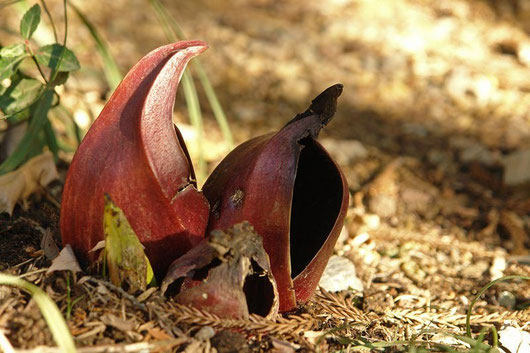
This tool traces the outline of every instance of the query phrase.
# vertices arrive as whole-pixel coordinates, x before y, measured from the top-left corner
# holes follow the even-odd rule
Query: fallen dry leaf
[[[160,328],[155,327],[147,330],[148,334],[149,334],[154,338],[158,340],[164,340],[171,339],[171,336],[169,335],[165,332],[160,329]]]
[[[523,329],[505,324],[498,333],[499,335],[499,342],[511,352],[526,352],[528,347],[530,347],[530,333],[523,331]]]
[[[106,314],[102,315],[100,319],[105,325],[114,327],[119,330],[125,332],[133,330],[135,328],[136,324],[133,320],[126,320],[118,317],[114,315],[110,314]]]
[[[60,252],[59,248],[55,242],[51,231],[50,228],[47,228],[44,233],[40,244],[41,248],[44,252],[45,256],[50,260],[54,259],[58,256]]]
[[[57,257],[53,260],[51,265],[48,269],[46,273],[48,274],[57,271],[63,271],[80,272],[82,271],[70,245],[66,245],[61,251]]]
[[[0,176],[0,213],[6,212],[11,215],[16,204],[20,200],[25,199],[35,192],[46,186],[52,181],[58,178],[58,175],[51,152],[47,151],[31,159],[15,171],[5,174]]]

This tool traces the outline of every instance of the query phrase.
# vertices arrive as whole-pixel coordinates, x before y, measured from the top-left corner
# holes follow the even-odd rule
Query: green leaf
[[[36,58],[38,63],[45,66],[55,70],[64,49],[64,54],[60,63],[58,70],[60,72],[69,72],[78,70],[80,66],[79,62],[74,53],[70,50],[62,45],[55,43],[56,44],[47,45],[40,48],[36,53]]]
[[[30,109],[26,109],[24,110],[11,115],[6,116],[5,119],[8,123],[9,124],[15,124],[20,123],[29,119],[30,115]]]
[[[41,15],[40,5],[36,4],[28,10],[24,15],[21,21],[20,26],[20,33],[24,39],[29,40],[38,26],[40,21]]]
[[[50,84],[54,87],[62,85],[68,80],[68,76],[71,74],[68,72],[58,72],[57,75],[54,80]]]
[[[30,106],[37,101],[44,86],[37,80],[24,78],[17,82],[14,82],[4,94],[0,98],[0,107],[6,115],[17,113]]]
[[[127,284],[131,293],[137,290],[145,290],[147,285],[151,283],[154,279],[154,275],[149,261],[144,252],[143,247],[123,212],[118,206],[113,203],[108,194],[105,194],[105,200],[103,224],[105,243],[105,247],[106,259],[110,277],[112,283],[117,286]]]
[[[14,44],[4,47],[0,50],[0,57],[9,58],[19,57],[25,54],[25,45],[21,43],[17,44]]]
[[[20,62],[28,55],[24,54],[23,55],[16,57],[0,57],[0,81],[4,80],[4,79],[12,77],[15,74],[20,63]]]
[[[55,78],[50,84],[53,87],[60,86],[58,85],[63,85],[67,80],[69,76],[69,73],[67,72],[59,72]]]
[[[7,173],[16,169],[20,165],[26,161],[32,153],[32,147],[38,139],[41,132],[47,120],[47,116],[54,94],[53,90],[46,89],[33,110],[33,113],[27,130],[22,139],[17,146],[14,152],[5,160],[0,165],[0,175]]]

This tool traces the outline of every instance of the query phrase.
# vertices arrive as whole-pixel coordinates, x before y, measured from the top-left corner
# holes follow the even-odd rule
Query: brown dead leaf
[[[48,227],[44,233],[40,244],[41,248],[44,252],[45,255],[47,259],[52,260],[56,258],[59,254],[60,253],[59,248],[55,242],[51,231]]]
[[[148,334],[152,336],[155,339],[160,340],[164,340],[171,339],[172,337],[162,330],[159,328],[155,327],[147,330]]]
[[[63,271],[80,272],[82,271],[70,245],[68,243],[61,251],[57,257],[53,260],[51,265],[48,269],[46,273],[48,274],[57,271]]]
[[[0,176],[0,213],[6,212],[11,215],[15,206],[18,201],[25,199],[33,193],[38,191],[47,185],[52,181],[58,178],[58,173],[55,166],[51,152],[47,151],[42,154],[31,159],[15,171],[5,174]]]
[[[121,331],[125,332],[133,330],[135,328],[136,324],[133,320],[127,320],[123,319],[111,314],[103,314],[100,319],[105,325],[114,327],[115,328]]]

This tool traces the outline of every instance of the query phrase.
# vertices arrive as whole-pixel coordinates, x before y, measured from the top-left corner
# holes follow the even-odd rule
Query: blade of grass
[[[468,351],[461,350],[459,349],[455,349],[449,346],[437,343],[434,343],[433,346],[437,350],[427,350],[430,352],[435,352],[442,351],[450,353],[457,353],[470,352]]]
[[[202,114],[196,88],[193,82],[193,79],[187,68],[182,77],[182,84],[191,124],[193,125],[197,133],[197,137],[196,144],[197,150],[198,166],[196,172],[196,176],[198,180],[198,184],[200,184],[205,180],[206,174],[206,163],[204,158],[203,143],[204,134],[203,133]],[[158,19],[169,41],[174,42],[178,40],[169,23],[164,9],[151,2],[152,4]]]
[[[473,307],[478,299],[484,294],[486,290],[500,282],[509,281],[507,280],[517,279],[530,280],[530,276],[521,276],[514,275],[510,276],[506,276],[502,277],[490,282],[480,290],[476,296],[471,302],[468,309],[466,316],[466,336],[471,337],[470,320],[471,315]]]
[[[369,342],[368,340],[361,338],[357,339],[352,339],[349,343],[350,347],[357,349],[361,348],[370,349],[381,349],[395,347],[400,347],[405,346],[411,342],[409,341],[390,341],[386,342],[380,341],[382,342]]]
[[[70,115],[68,116],[72,116],[73,130],[77,143],[77,145],[79,145],[84,137],[87,131],[80,128],[80,127],[75,120],[72,115],[68,112]]]
[[[197,180],[200,185],[205,181],[207,170],[206,162],[204,157],[203,142],[204,137],[203,133],[202,114],[200,109],[200,105],[195,85],[192,77],[188,70],[186,70],[183,75],[182,84],[184,93],[187,98],[187,106],[191,124],[195,127],[197,133],[197,137],[196,141],[198,161],[197,176]]]
[[[488,329],[487,327],[483,327],[480,331],[478,336],[475,342],[476,342],[474,346],[472,348],[472,352],[477,353],[478,353],[483,349],[487,349],[492,348],[488,345],[483,343],[485,336],[488,331]]]
[[[414,343],[409,340],[405,341],[401,341],[377,342],[371,342],[364,338],[352,338],[337,336],[335,338],[339,344],[349,345],[348,346],[349,349],[353,348],[356,349],[369,349],[373,350],[394,347],[400,347],[409,344]],[[332,328],[326,331],[320,336],[317,339],[315,345],[318,347],[326,337],[337,332],[355,325],[355,323],[345,323],[345,324]],[[335,353],[343,351],[341,350],[339,351],[335,351]]]
[[[59,68],[61,67],[61,63],[65,55],[66,51],[66,47],[68,31],[68,22],[67,9],[66,0],[63,0],[64,20],[65,25],[64,28],[64,37],[62,49],[61,53],[54,68],[52,70],[48,84],[51,85],[51,83],[53,83],[57,76],[59,72]]]
[[[382,341],[377,341],[373,342],[363,337],[356,338],[340,337],[334,336],[337,343],[347,345],[347,349],[337,350],[333,353],[344,352],[348,352],[352,349],[363,349],[375,351],[387,351],[388,348],[405,349],[409,352],[436,352],[463,353],[486,352],[495,352],[494,350],[497,346],[498,339],[496,330],[494,328],[484,327],[477,339],[472,338],[437,329],[424,330],[408,340]],[[463,344],[469,345],[468,349],[457,348],[449,345],[428,341],[418,341],[419,337],[425,334],[441,334],[455,338]],[[317,347],[327,335],[331,334],[353,325],[354,324],[345,324],[340,326],[330,329],[317,339],[316,344]],[[488,330],[491,330],[493,337],[493,347],[483,342],[484,337]]]
[[[64,319],[56,304],[38,287],[26,281],[14,276],[0,273],[0,284],[14,286],[18,287],[30,294],[35,302],[38,306],[44,318],[48,325],[56,343],[64,352],[71,353],[75,353],[76,351],[75,345],[72,337]]]
[[[470,353],[470,350],[463,350],[451,347],[447,345],[436,343],[429,343],[432,348],[427,348],[426,346],[429,342],[407,341],[401,340],[403,341],[375,342],[370,342],[365,339],[362,338],[358,339],[351,339],[347,349],[334,351],[334,353],[343,352],[349,352],[353,349],[364,349],[373,351],[376,350],[386,352],[388,348],[396,348],[400,347],[417,352],[438,352],[442,351],[450,353],[461,353],[465,352]]]
[[[232,134],[226,116],[213,87],[203,67],[199,58],[195,58],[191,63],[195,70],[203,88],[220,129],[226,144],[231,149],[234,143]],[[164,17],[164,21],[171,29],[176,38],[181,39],[185,39],[185,35],[174,18],[169,15],[167,10],[159,0],[149,0],[154,9]]]
[[[60,121],[65,127],[65,132],[69,147],[66,149],[75,151],[75,147],[80,143],[83,137],[82,132],[80,128],[75,121],[73,114],[67,110],[64,106],[60,105],[52,110],[53,117]],[[59,145],[61,146],[61,141],[59,141]]]
[[[95,27],[84,13],[70,1],[68,1],[68,5],[71,7],[81,20],[85,26],[89,31],[96,45],[97,50],[103,62],[104,66],[104,74],[106,78],[108,84],[112,91],[118,86],[121,81],[123,77],[118,67],[114,58],[110,53],[109,49],[105,42]]]
[[[204,69],[200,62],[194,61],[193,60],[192,64],[202,85],[207,98],[210,104],[213,113],[215,117],[220,129],[224,139],[229,149],[232,149],[234,144],[233,137],[226,116],[222,107],[218,99],[214,89],[210,82]]]
[[[14,0],[8,1],[10,0],[6,1],[0,4],[0,9],[2,9],[3,8],[22,1],[24,0]]]
[[[9,28],[2,26],[0,26],[0,31],[10,35],[15,36],[19,33]],[[0,6],[0,11],[2,8],[2,6]],[[21,0],[17,0],[17,2],[19,1],[23,1]]]
[[[71,290],[70,277],[71,273],[68,273],[66,277],[67,298],[66,319],[70,321],[71,315],[71,313],[76,303],[77,303],[84,298],[85,298],[85,295],[80,296],[72,300],[71,296],[72,288]]]
[[[46,142],[51,152],[53,153],[54,157],[54,162],[57,163],[58,161],[58,157],[59,147],[57,139],[55,135],[55,133],[49,119],[46,119],[46,120],[45,124],[43,128],[44,130],[44,134]]]
[[[453,337],[465,343],[470,344],[471,348],[470,352],[479,352],[482,350],[488,350],[492,348],[492,347],[487,344],[482,342],[484,338],[485,333],[487,332],[488,328],[483,328],[480,333],[478,339],[474,339],[466,336],[454,334],[449,334]]]
[[[54,36],[55,42],[58,42],[58,38],[57,31],[53,18],[50,13],[45,1],[46,0],[41,0],[41,3],[44,10],[49,20],[52,27],[53,32]]]
[[[495,326],[491,326],[490,329],[492,333],[492,347],[494,348],[498,348],[499,344],[498,338],[499,340],[499,338],[497,330]]]

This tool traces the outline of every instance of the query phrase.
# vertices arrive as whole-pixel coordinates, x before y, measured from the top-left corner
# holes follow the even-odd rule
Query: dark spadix
[[[280,301],[280,311],[292,310],[300,302],[306,302],[314,293],[341,230],[348,205],[348,187],[340,168],[316,139],[322,127],[327,124],[335,112],[337,98],[342,92],[342,85],[338,84],[327,89],[318,96],[304,113],[298,115],[279,131],[252,139],[235,148],[216,168],[205,183],[203,191],[211,206],[211,213],[207,230],[226,229],[239,222],[248,221],[263,238],[264,247],[270,258],[272,272],[277,283]]]
[[[191,58],[206,50],[207,45],[200,41],[184,41],[158,48],[147,55],[133,67],[118,87],[89,131],[76,152],[67,174],[62,201],[60,224],[63,244],[71,244],[80,260],[85,263],[95,259],[95,254],[89,252],[103,237],[103,225],[104,193],[110,194],[117,205],[122,209],[142,244],[156,274],[162,277],[172,260],[183,254],[203,239],[208,218],[209,208],[207,200],[197,189],[192,165],[185,146],[179,132],[172,123],[172,115],[178,83],[186,65]]]

